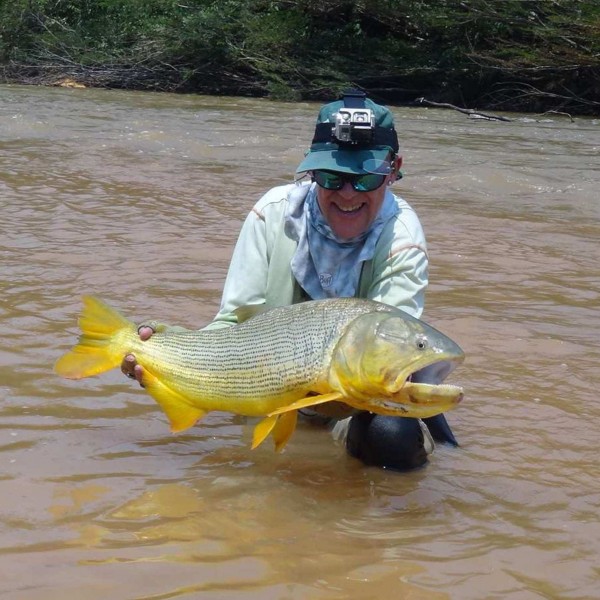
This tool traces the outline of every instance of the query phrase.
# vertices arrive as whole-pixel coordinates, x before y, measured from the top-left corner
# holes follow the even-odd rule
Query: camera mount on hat
[[[382,146],[388,146],[395,155],[399,149],[397,136],[392,123],[390,127],[383,127],[377,124],[377,115],[374,109],[377,105],[371,103],[367,106],[365,93],[358,90],[349,90],[344,93],[342,98],[343,104],[329,118],[326,122],[319,122],[316,126],[312,144],[335,144],[339,149],[358,150]]]
[[[372,140],[375,127],[375,116],[373,111],[365,106],[366,93],[354,90],[350,90],[343,94],[344,107],[339,110],[335,115],[336,121],[331,135],[339,142],[363,145],[369,144]]]

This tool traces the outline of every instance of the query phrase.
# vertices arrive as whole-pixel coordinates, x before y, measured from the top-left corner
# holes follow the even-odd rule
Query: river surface
[[[190,327],[202,327],[216,313],[230,254],[243,219],[256,200],[272,185],[289,182],[310,140],[319,104],[282,104],[263,100],[94,90],[2,86],[0,98],[0,598],[10,600],[140,600],[178,599],[257,600],[373,599],[388,598],[475,600],[600,599],[600,120],[515,114],[511,123],[473,120],[456,111],[393,108],[403,149],[405,178],[394,186],[418,211],[428,236],[432,266],[425,318],[461,344],[468,358],[448,380],[465,386],[466,398],[448,417],[462,447],[438,447],[426,468],[406,474],[368,468],[346,455],[325,430],[302,423],[283,453],[275,454],[270,443],[250,451],[251,423],[226,413],[213,413],[185,434],[172,435],[162,412],[148,395],[116,370],[94,378],[68,382],[52,373],[53,362],[76,341],[82,294],[98,294],[136,321],[150,317]]]

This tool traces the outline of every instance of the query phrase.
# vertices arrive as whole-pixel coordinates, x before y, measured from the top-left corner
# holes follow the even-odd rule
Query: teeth
[[[352,212],[356,211],[361,208],[363,204],[362,203],[360,204],[355,206],[349,207],[343,207],[338,205],[338,208],[343,212]]]

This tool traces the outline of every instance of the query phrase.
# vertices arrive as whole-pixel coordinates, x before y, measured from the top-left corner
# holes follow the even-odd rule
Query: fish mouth
[[[435,356],[428,359],[416,361],[398,374],[391,389],[393,393],[398,391],[408,383],[422,383],[443,382],[446,378],[464,359],[464,355],[447,354],[440,356]]]
[[[405,382],[424,383],[429,383],[433,381],[441,382],[445,380],[448,375],[464,360],[464,355],[460,355],[439,359],[434,358],[432,361],[425,362],[414,369],[411,374],[406,377]]]
[[[399,392],[387,398],[371,399],[371,406],[366,410],[391,416],[401,416],[415,418],[428,418],[448,411],[456,407],[462,401],[464,394],[463,388],[458,385],[417,383],[407,381]]]
[[[422,418],[434,416],[453,408],[463,399],[464,391],[461,386],[441,383],[462,361],[465,356],[453,356],[446,358],[433,360],[419,366],[406,376],[401,375],[396,380],[392,394],[387,398],[378,398],[375,402],[385,414]]]

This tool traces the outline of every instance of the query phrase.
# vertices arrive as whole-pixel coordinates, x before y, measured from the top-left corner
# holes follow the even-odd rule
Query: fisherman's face
[[[338,190],[330,190],[317,185],[317,199],[322,214],[334,233],[339,239],[346,240],[360,235],[367,231],[377,216],[383,203],[387,187],[396,179],[396,174],[401,164],[401,158],[396,158],[393,163],[393,171],[385,177],[380,187],[368,192],[358,191],[354,189],[350,181],[344,181],[343,187]],[[339,173],[342,177],[346,174]]]

